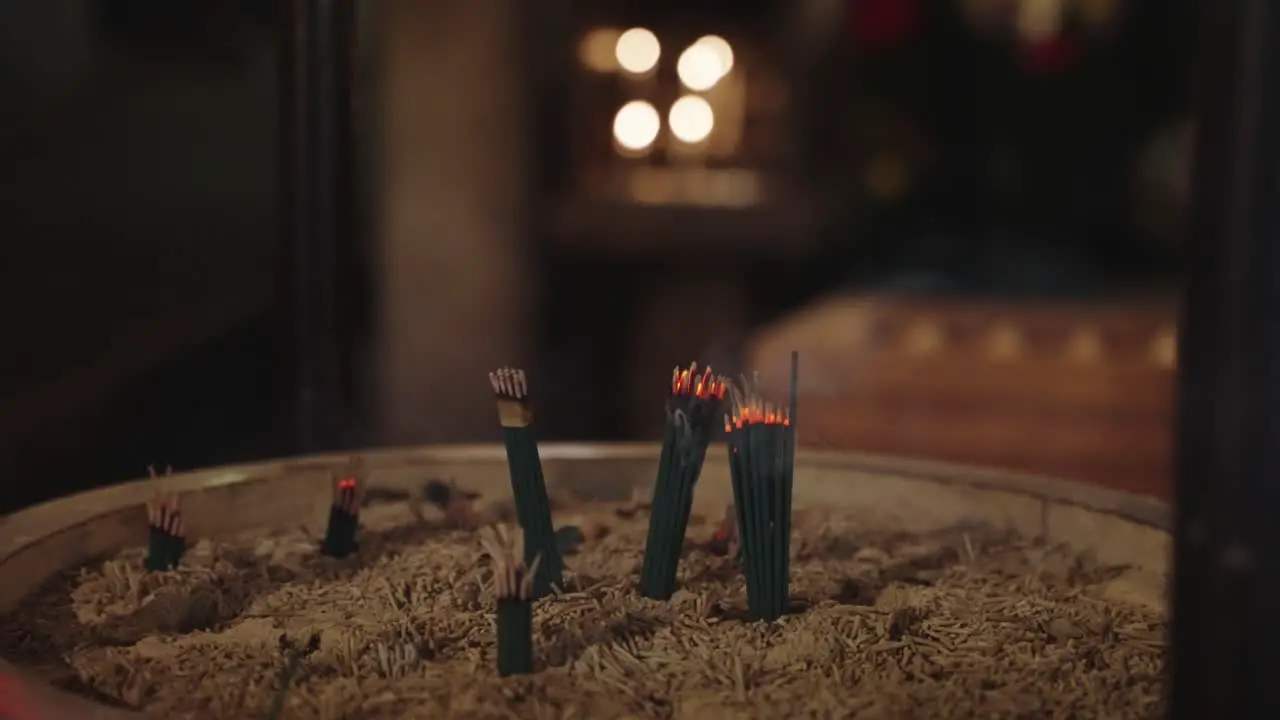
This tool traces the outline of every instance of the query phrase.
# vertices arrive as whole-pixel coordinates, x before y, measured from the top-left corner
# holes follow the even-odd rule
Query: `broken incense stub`
[[[185,525],[178,502],[177,494],[158,495],[146,504],[148,520],[148,551],[143,566],[150,571],[166,571],[176,567],[186,550]]]
[[[501,527],[487,526],[481,530],[481,542],[491,559],[493,575],[493,591],[496,608],[497,646],[497,668],[500,676],[532,673],[533,669],[533,640],[532,623],[533,579],[536,575],[541,557],[535,557],[530,565],[525,564],[523,542]]]
[[[677,572],[691,511],[694,489],[702,468],[707,447],[714,431],[727,386],[724,377],[714,374],[709,366],[700,372],[695,361],[686,369],[674,368],[666,406],[667,422],[651,506],[650,521],[640,579],[640,590],[645,597],[662,600],[668,599],[675,593]]]
[[[534,568],[533,557],[542,558],[533,577],[533,597],[542,597],[550,593],[553,587],[562,586],[563,562],[552,521],[550,502],[542,469],[538,446],[532,427],[533,411],[526,374],[523,370],[507,367],[489,373],[489,379],[495,396],[508,462],[517,519],[523,531],[524,561],[529,568]]]
[[[356,540],[363,487],[358,474],[358,461],[352,461],[350,471],[334,478],[331,484],[332,499],[326,531],[321,547],[321,553],[336,558],[343,558],[357,551],[358,547]]]

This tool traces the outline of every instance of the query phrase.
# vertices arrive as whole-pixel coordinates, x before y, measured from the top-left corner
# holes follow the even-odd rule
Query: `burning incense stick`
[[[640,581],[643,596],[663,600],[668,599],[675,593],[677,570],[690,516],[694,489],[726,390],[726,384],[722,376],[714,375],[709,367],[699,373],[696,361],[686,369],[674,368],[667,406],[667,420],[657,478],[655,483],[649,527]]]
[[[144,564],[145,569],[152,571],[164,571],[172,569],[177,566],[186,549],[185,526],[176,494],[158,494],[146,504],[148,520],[148,551]]]
[[[533,669],[532,613],[533,581],[540,563],[540,556],[536,556],[527,568],[523,559],[525,556],[522,539],[513,540],[502,527],[486,527],[481,529],[481,542],[491,559],[493,573],[497,631],[497,659],[498,671],[501,676],[532,673]]]
[[[790,520],[794,456],[794,430],[789,411],[761,398],[754,383],[744,380],[742,386],[731,389],[732,409],[725,419],[731,477],[733,487],[744,572],[747,579],[748,601],[753,615],[771,622],[785,613],[789,604],[789,578]],[[794,409],[797,357],[793,352],[792,361],[793,396],[790,405]]]
[[[533,577],[533,597],[542,597],[550,593],[553,587],[562,585],[563,561],[559,551],[537,444],[532,429],[533,412],[525,372],[519,369],[502,368],[490,373],[489,378],[496,397],[499,420],[502,425],[518,522],[523,530],[524,562],[531,568],[535,567],[533,560],[536,556],[542,558]]]
[[[782,533],[786,543],[782,558],[783,582],[788,584],[783,587],[784,593],[789,593],[790,544],[793,515],[792,506],[794,477],[795,455],[797,444],[796,436],[798,400],[799,351],[792,351],[790,360],[789,405],[784,425],[787,429],[783,431],[784,439],[784,456],[782,460],[783,484]],[[784,604],[790,599],[784,597]]]
[[[347,473],[334,477],[331,484],[332,500],[325,536],[321,546],[321,552],[326,555],[337,558],[345,557],[357,551],[358,545],[355,538],[358,527],[364,485],[359,478],[360,461],[354,458]]]

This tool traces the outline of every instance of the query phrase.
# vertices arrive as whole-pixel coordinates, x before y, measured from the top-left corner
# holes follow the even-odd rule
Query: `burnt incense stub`
[[[186,548],[185,525],[176,494],[159,495],[159,494],[146,504],[148,520],[148,552],[143,566],[150,571],[163,571],[172,569],[177,566]]]
[[[533,412],[529,397],[527,379],[525,370],[505,367],[489,374],[491,386],[495,394],[500,425],[511,428],[528,426],[532,423]]]
[[[533,584],[541,558],[536,556],[528,567],[523,559],[525,555],[522,538],[517,534],[507,532],[504,527],[486,527],[481,530],[481,543],[491,560],[497,627],[497,668],[500,676],[531,673],[533,669],[532,605],[534,594]]]
[[[537,598],[551,593],[554,587],[562,586],[563,562],[559,549],[551,514],[551,505],[542,468],[537,440],[532,427],[533,416],[527,377],[523,370],[506,367],[490,373],[489,378],[494,392],[506,450],[517,519],[524,534],[525,562],[533,568],[532,557],[539,556],[542,562],[533,575],[533,592]]]
[[[355,538],[359,523],[359,513],[362,503],[362,494],[364,486],[358,475],[358,462],[353,461],[351,471],[335,477],[331,484],[332,499],[325,537],[321,546],[321,552],[326,555],[338,558],[346,557],[359,549]]]

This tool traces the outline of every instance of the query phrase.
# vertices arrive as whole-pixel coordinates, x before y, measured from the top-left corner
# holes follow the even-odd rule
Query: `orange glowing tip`
[[[354,477],[348,477],[339,481],[338,486],[339,490],[353,490],[356,488],[357,482]]]
[[[761,404],[757,403],[751,403],[736,408],[732,415],[726,416],[726,430],[733,428],[740,429],[748,425],[756,424],[790,426],[789,412],[784,408],[778,408],[770,403]]]
[[[727,390],[727,383],[723,376],[714,374],[710,367],[706,367],[699,374],[697,362],[693,362],[688,368],[682,369],[677,366],[673,370],[671,390],[671,395],[684,395],[706,400],[711,399],[721,400],[725,397]]]

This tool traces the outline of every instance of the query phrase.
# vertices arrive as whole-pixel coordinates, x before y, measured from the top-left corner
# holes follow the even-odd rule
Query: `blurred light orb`
[[[1101,359],[1103,351],[1102,341],[1097,331],[1092,328],[1082,328],[1077,329],[1071,338],[1068,347],[1069,358],[1074,361],[1080,363],[1094,363]]]
[[[935,353],[942,347],[945,337],[939,323],[931,319],[922,319],[912,325],[905,336],[905,344],[908,354],[915,356],[922,356]]]
[[[726,71],[722,67],[721,61],[714,50],[707,46],[695,43],[683,51],[677,61],[677,74],[682,84],[690,90],[697,92],[709,90],[723,77]]]
[[[582,39],[579,45],[579,58],[585,67],[595,72],[602,73],[615,72],[619,66],[616,55],[617,43],[622,34],[616,29],[610,28],[596,28],[587,33]]]
[[[1016,327],[1007,323],[1001,323],[992,328],[987,340],[987,351],[990,359],[1000,361],[1007,361],[1017,359],[1023,352],[1023,340],[1021,334]]]
[[[1063,0],[1023,0],[1018,7],[1016,22],[1017,31],[1022,40],[1033,43],[1045,41],[1057,35],[1062,31],[1064,8]]]
[[[720,66],[721,78],[733,69],[735,58],[731,45],[722,37],[715,35],[706,35],[695,41],[694,45],[703,47],[710,50],[717,58]]]
[[[646,28],[631,28],[618,36],[615,47],[615,56],[619,67],[631,74],[640,75],[650,72],[656,67],[661,54],[661,46],[655,34]]]
[[[613,136],[619,146],[630,151],[637,152],[645,150],[655,141],[660,131],[661,119],[657,109],[651,104],[642,100],[634,100],[621,107],[616,114],[613,123]]]
[[[1178,362],[1177,333],[1176,329],[1168,328],[1159,333],[1152,343],[1151,352],[1152,359],[1158,367],[1168,370],[1176,369]]]
[[[687,95],[678,99],[669,110],[668,121],[672,134],[679,140],[688,144],[700,143],[708,138],[714,128],[714,113],[710,105],[704,98],[694,95]]]

